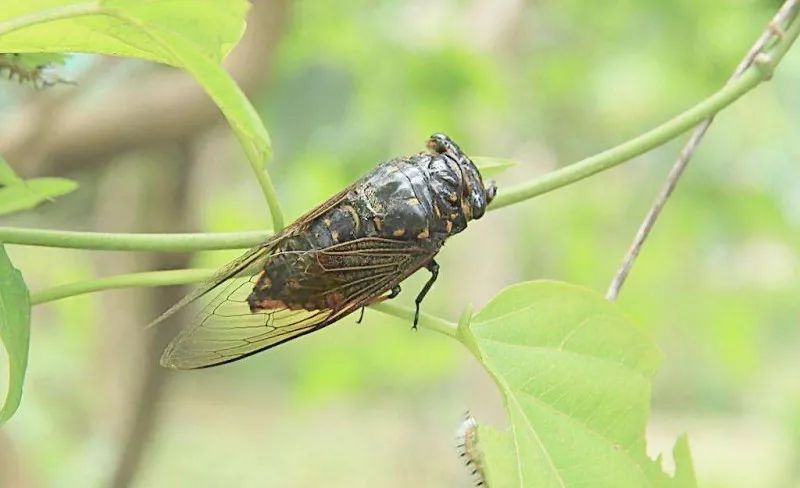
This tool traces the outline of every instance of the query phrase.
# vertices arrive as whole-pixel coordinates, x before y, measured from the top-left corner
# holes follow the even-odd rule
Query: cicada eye
[[[493,180],[488,184],[485,189],[486,197],[487,204],[491,203],[492,201],[495,197],[497,193],[497,189],[496,182]]]

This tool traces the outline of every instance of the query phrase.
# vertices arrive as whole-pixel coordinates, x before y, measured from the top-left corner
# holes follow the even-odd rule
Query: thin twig
[[[681,151],[679,156],[669,173],[668,178],[643,221],[619,269],[612,280],[606,295],[607,300],[616,299],[633,265],[662,210],[677,185],[678,181],[714,119],[713,114],[698,125]],[[738,65],[727,83],[737,79],[753,64],[771,41],[775,39],[782,40],[785,27],[793,20],[797,13],[798,0],[786,0],[773,18],[748,52]]]

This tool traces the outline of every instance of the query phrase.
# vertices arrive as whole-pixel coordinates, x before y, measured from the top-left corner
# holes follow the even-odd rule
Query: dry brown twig
[[[612,301],[616,299],[632,267],[662,210],[675,188],[681,176],[714,119],[714,115],[706,119],[695,128],[669,173],[667,179],[642,223],[620,267],[611,282],[606,294],[606,298]],[[775,39],[782,40],[786,26],[795,19],[798,13],[798,0],[786,0],[745,56],[736,67],[728,82],[736,79],[740,76],[753,64],[758,62],[760,56],[766,56],[764,49]]]

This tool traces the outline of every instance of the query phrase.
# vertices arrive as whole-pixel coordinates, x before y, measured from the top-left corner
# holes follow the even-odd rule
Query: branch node
[[[753,64],[763,73],[765,81],[771,80],[774,74],[775,64],[774,59],[769,54],[761,52],[757,55],[754,60]]]
[[[776,36],[782,41],[786,38],[786,34],[782,27],[773,19],[767,24],[768,29]]]

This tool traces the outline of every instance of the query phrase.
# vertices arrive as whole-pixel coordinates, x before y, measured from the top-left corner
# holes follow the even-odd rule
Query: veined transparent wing
[[[184,329],[168,346],[160,360],[163,366],[175,369],[195,369],[223,364],[245,357],[321,328],[328,323],[334,313],[332,309],[309,311],[284,308],[266,310],[250,313],[247,299],[257,280],[257,276],[230,279],[218,293],[201,310],[190,325]]]
[[[335,306],[327,306],[312,310],[293,308],[285,306],[251,312],[247,299],[258,281],[258,275],[237,276],[236,267],[232,267],[231,277],[211,297],[207,290],[198,294],[190,301],[205,302],[200,311],[191,322],[172,342],[165,351],[161,361],[162,365],[176,369],[196,369],[228,363],[251,355],[320,329],[362,307],[383,299],[382,295],[432,258],[436,251],[421,248],[410,242],[373,238],[363,238],[322,249],[302,251],[309,264],[298,283],[298,287],[311,292],[311,303],[331,303],[324,298],[331,294],[336,295]],[[266,260],[276,256],[282,251],[275,251],[262,256],[258,253],[251,256],[250,261],[269,265]],[[254,269],[250,264],[245,269]]]
[[[216,272],[214,276],[199,286],[146,326],[146,328],[152,327],[168,319],[178,311],[212,291],[230,279],[237,277],[248,277],[259,274],[268,259],[270,253],[274,247],[274,240],[269,240],[263,244],[251,249],[235,260],[229,263]]]

